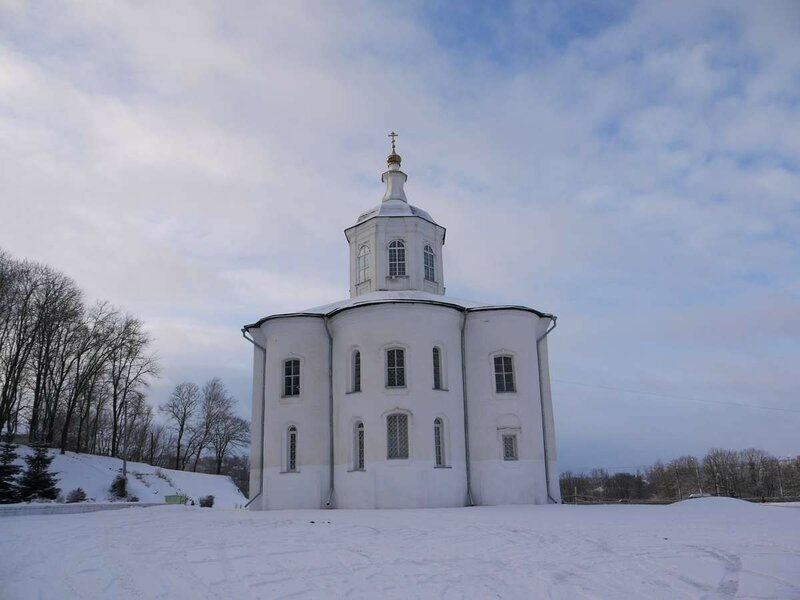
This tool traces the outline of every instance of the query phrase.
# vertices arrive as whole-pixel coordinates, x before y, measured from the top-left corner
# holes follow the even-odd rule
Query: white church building
[[[321,307],[265,317],[243,328],[243,335],[254,344],[250,509],[322,508],[405,508],[554,503],[560,498],[546,336],[555,328],[557,317],[525,306],[486,304],[455,299],[445,295],[443,249],[446,231],[430,214],[408,203],[404,187],[407,179],[393,143],[387,171],[382,176],[386,191],[379,205],[363,213],[345,233],[350,249],[350,298]]]

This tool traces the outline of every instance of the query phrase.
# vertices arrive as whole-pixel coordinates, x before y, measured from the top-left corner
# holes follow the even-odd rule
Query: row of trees
[[[134,419],[148,416],[144,393],[150,379],[159,373],[157,359],[150,349],[151,341],[139,319],[121,312],[106,302],[87,304],[81,291],[73,280],[48,266],[29,261],[19,261],[0,251],[0,429],[12,434],[25,430],[29,441],[82,452],[118,455],[122,441],[123,421],[131,411]]]
[[[773,498],[800,497],[800,457],[793,459],[779,459],[762,450],[753,448],[738,451],[713,448],[701,459],[688,455],[679,457],[667,463],[659,461],[641,471],[610,474],[605,469],[595,469],[587,474],[576,474],[570,471],[563,472],[560,479],[562,499],[566,501],[577,500],[678,500],[694,496],[708,495],[747,498]]]
[[[210,379],[202,388],[193,383],[181,383],[158,411],[147,400],[148,386],[161,370],[143,321],[104,302],[88,303],[78,285],[67,276],[41,263],[15,259],[0,249],[0,432],[34,444],[87,453],[107,455],[165,467],[237,474],[237,483],[247,482],[235,451],[249,443],[249,423],[234,414],[234,401],[219,378]]]

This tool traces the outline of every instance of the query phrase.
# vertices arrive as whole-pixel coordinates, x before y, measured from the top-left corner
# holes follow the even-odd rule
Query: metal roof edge
[[[555,318],[555,315],[520,305],[499,305],[468,307],[450,302],[445,302],[423,299],[378,299],[332,309],[324,313],[310,313],[306,312],[290,313],[284,313],[266,316],[254,323],[243,327],[246,330],[260,327],[265,321],[281,318],[309,317],[320,318],[328,318],[340,313],[357,308],[385,304],[415,304],[436,305],[451,308],[465,313],[486,311],[509,310],[517,310],[535,314],[541,318]]]
[[[321,313],[317,313],[300,312],[296,313],[281,313],[273,315],[269,315],[260,319],[254,323],[242,326],[244,330],[248,330],[252,328],[258,328],[265,322],[269,320],[281,318],[308,317],[319,318],[323,318],[328,315]]]
[[[443,243],[446,236],[446,227],[424,217],[417,215],[375,215],[363,221],[359,222],[344,229],[343,232],[347,238],[347,232],[352,229],[377,218],[418,218],[444,230]]]

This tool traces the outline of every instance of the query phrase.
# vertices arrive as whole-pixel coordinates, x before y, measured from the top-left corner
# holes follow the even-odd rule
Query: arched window
[[[444,424],[442,419],[437,417],[434,421],[434,440],[435,462],[435,466],[440,467],[445,466],[444,435]]]
[[[401,240],[393,240],[388,246],[389,277],[397,277],[406,275],[405,243]]]
[[[437,390],[441,390],[443,386],[442,385],[441,360],[441,350],[437,347],[432,348],[433,372],[433,389]]]
[[[387,459],[407,459],[409,456],[409,448],[408,415],[400,413],[396,414],[392,414],[387,417]]]
[[[363,422],[359,421],[355,424],[354,432],[354,461],[353,470],[365,470],[365,434]]]
[[[386,387],[391,388],[400,388],[405,387],[406,383],[405,370],[405,361],[404,350],[401,348],[392,348],[387,350],[387,361],[386,359],[387,370]]]
[[[287,461],[286,470],[289,472],[295,472],[297,469],[297,438],[298,434],[296,426],[291,425],[287,431]]]
[[[300,395],[300,359],[289,359],[284,361],[284,377],[283,394],[285,397],[298,396]]]
[[[361,392],[361,360],[360,351],[354,350],[352,356],[352,381],[351,392]]]
[[[496,392],[500,393],[511,392],[515,392],[515,387],[513,369],[513,363],[512,356],[508,355],[499,355],[494,357],[494,368],[495,374]]]
[[[433,282],[435,281],[435,255],[433,249],[430,245],[425,245],[424,250],[424,274],[425,280]]]
[[[370,249],[368,245],[364,244],[359,248],[357,260],[357,283],[362,283],[369,279],[369,268],[370,266],[369,261]]]

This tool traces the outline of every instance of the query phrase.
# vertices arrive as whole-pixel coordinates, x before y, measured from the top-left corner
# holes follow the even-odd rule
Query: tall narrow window
[[[294,396],[299,396],[300,392],[300,359],[290,359],[285,361],[284,362],[284,378],[283,395],[287,397]]]
[[[289,426],[287,433],[287,465],[286,470],[289,472],[295,472],[297,469],[297,428],[294,426]]]
[[[361,391],[361,362],[360,351],[355,350],[352,356],[352,391],[357,392]]]
[[[516,434],[502,434],[503,456],[503,461],[513,461],[518,460],[517,442],[517,438]]]
[[[437,347],[432,348],[433,372],[433,389],[438,390],[442,389],[441,372],[441,350]]]
[[[440,467],[445,466],[444,439],[444,424],[442,418],[436,418],[434,421],[434,440],[435,462],[435,466]]]
[[[408,430],[408,416],[404,414],[392,414],[387,417],[387,459],[407,459],[409,455]]]
[[[424,276],[426,280],[433,282],[435,281],[435,256],[432,247],[429,245],[425,245],[424,250]]]
[[[362,283],[369,279],[370,257],[370,249],[368,245],[364,244],[359,248],[357,260],[357,283]]]
[[[507,355],[502,355],[494,357],[494,364],[496,388],[496,392],[500,393],[507,392],[515,392],[512,357]]]
[[[354,431],[354,470],[365,470],[365,435],[363,422],[360,421],[356,423]]]
[[[386,386],[390,388],[401,387],[405,387],[405,367],[404,350],[400,348],[387,349],[387,381]]]
[[[393,240],[389,245],[389,276],[391,277],[406,276],[406,271],[405,245],[402,240]]]

